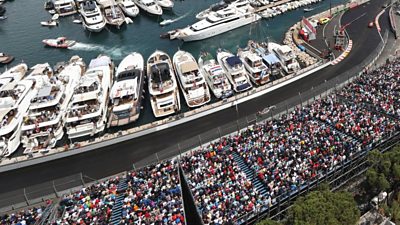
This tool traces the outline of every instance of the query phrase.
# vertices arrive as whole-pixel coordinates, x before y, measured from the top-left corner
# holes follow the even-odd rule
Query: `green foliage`
[[[256,224],[257,225],[284,225],[281,223],[273,220],[267,219],[262,221],[261,221]]]
[[[319,191],[312,192],[306,196],[298,198],[291,209],[289,211],[289,219],[288,224],[293,225],[318,225],[322,224],[329,225],[340,225],[345,224],[349,225],[356,224],[359,218],[360,213],[353,198],[349,192],[331,192],[327,190]]]

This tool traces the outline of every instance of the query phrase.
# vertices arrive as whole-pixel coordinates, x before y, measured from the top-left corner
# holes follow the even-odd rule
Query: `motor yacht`
[[[269,68],[270,72],[271,75],[273,79],[277,79],[282,77],[282,69],[283,71],[282,65],[279,59],[275,54],[268,51],[267,43],[263,42],[261,43],[255,43],[253,50],[261,57],[262,57],[263,63]]]
[[[244,66],[247,71],[252,82],[257,85],[262,85],[268,82],[269,81],[270,71],[268,67],[263,63],[262,59],[252,48],[248,47],[247,48],[238,50],[238,55],[242,61],[244,65]]]
[[[249,79],[248,74],[243,65],[243,63],[239,57],[234,55],[228,51],[219,49],[217,55],[217,60],[218,62],[222,67],[224,71],[227,75],[228,79],[231,83],[235,92],[242,92],[248,90],[252,88],[252,84],[251,84]]]
[[[125,16],[122,10],[114,0],[100,0],[99,3],[100,4],[103,11],[103,13],[105,17],[106,23],[110,25],[115,26],[118,28],[120,28],[123,24],[125,21]]]
[[[91,60],[87,70],[80,80],[78,85],[74,90],[73,96],[68,107],[66,122],[66,128],[69,139],[73,139],[81,137],[93,136],[104,131],[108,116],[107,109],[108,111],[109,93],[111,88],[113,73],[114,75],[114,65],[112,61],[108,56],[101,55],[95,59]]]
[[[222,68],[212,56],[211,54],[206,52],[207,53],[202,53],[198,61],[200,71],[204,76],[206,81],[214,95],[218,98],[222,99],[227,98],[233,95],[232,87],[225,73]]]
[[[216,3],[212,5],[207,9],[202,11],[197,14],[196,13],[196,18],[199,20],[205,19],[212,14],[218,11],[228,8],[240,8],[245,7],[251,3],[247,0],[223,0],[223,1]]]
[[[272,53],[273,53],[278,57],[281,62],[284,71],[288,74],[294,73],[298,71],[300,68],[300,66],[296,58],[296,56],[288,45],[281,45],[276,43],[270,42],[267,43],[268,51]]]
[[[152,54],[151,54],[147,61],[147,67],[148,87],[150,96],[150,100],[152,108],[153,113],[156,118],[163,117],[179,112],[181,108],[180,101],[178,86],[171,60],[169,56],[164,52],[157,50]]]
[[[177,73],[179,83],[185,99],[187,104],[191,108],[198,107],[203,105],[207,103],[211,100],[209,89],[205,81],[203,74],[199,70],[198,64],[194,58],[190,53],[185,51],[180,50],[174,54],[173,59],[174,68]]]
[[[136,17],[139,13],[139,9],[133,1],[134,0],[121,0],[118,4],[122,10],[125,14],[127,16],[132,17]]]
[[[59,14],[61,16],[65,16],[72,15],[76,13],[77,13],[76,5],[74,0],[54,0],[54,8],[58,15]]]
[[[161,16],[163,12],[162,8],[153,0],[134,0],[137,6],[146,12],[153,15]]]
[[[35,84],[34,91],[35,94],[31,100],[29,109],[24,119],[22,127],[22,134],[21,141],[25,149],[23,154],[30,154],[38,152],[45,152],[56,146],[57,142],[64,136],[64,123],[69,103],[74,93],[74,89],[78,84],[81,77],[85,69],[85,64],[80,57],[74,56],[64,68],[60,72],[55,75],[48,64],[40,64],[33,67],[33,71],[28,75],[26,79],[33,80]]]
[[[206,39],[238,28],[252,23],[258,21],[262,17],[254,13],[253,12],[253,8],[250,6],[242,8],[227,8],[216,12],[210,15],[205,19],[199,21],[187,27],[182,29],[178,29],[178,34],[176,37],[186,42]]]
[[[144,61],[142,55],[136,52],[130,54],[123,59],[119,65],[116,72],[113,85],[110,94],[110,113],[109,126],[119,126],[134,122],[139,118],[141,107],[144,78]]]
[[[171,0],[155,0],[156,3],[163,8],[169,9],[173,8],[174,4],[175,3]]]
[[[100,8],[94,0],[88,0],[81,3],[79,11],[82,17],[82,23],[84,28],[89,31],[94,32],[99,32],[103,30],[103,29],[106,25],[106,21],[100,9]]]
[[[25,74],[27,67],[21,66],[18,71],[14,70],[8,71],[0,76],[0,157],[8,157],[17,150],[21,142],[21,126],[23,121],[23,117],[29,108],[30,100],[33,96],[32,88],[34,84],[32,80],[20,80],[21,74]],[[9,75],[17,73],[17,76],[9,76]]]

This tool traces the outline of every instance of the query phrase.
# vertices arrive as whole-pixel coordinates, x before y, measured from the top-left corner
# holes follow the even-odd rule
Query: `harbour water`
[[[316,8],[311,12],[305,13],[302,8],[277,16],[272,19],[263,19],[258,22],[203,41],[187,43],[176,40],[160,39],[160,34],[176,28],[182,28],[196,21],[195,14],[220,0],[176,0],[173,10],[164,10],[162,17],[151,16],[142,12],[134,19],[132,24],[124,25],[121,29],[109,28],[99,33],[91,33],[84,30],[81,24],[73,24],[74,16],[60,18],[59,26],[53,28],[41,27],[40,22],[49,20],[52,16],[42,8],[44,1],[38,0],[13,0],[6,3],[8,19],[0,21],[0,51],[13,55],[16,59],[13,64],[24,61],[30,66],[39,63],[48,62],[53,65],[58,62],[68,60],[71,56],[76,55],[82,56],[87,63],[101,53],[111,56],[117,64],[125,56],[131,52],[140,52],[145,60],[156,48],[166,52],[172,56],[179,49],[191,52],[196,59],[201,51],[208,51],[215,55],[217,48],[224,48],[236,53],[237,47],[246,45],[249,39],[260,41],[270,40],[280,42],[288,28],[303,17],[329,9],[330,5],[334,6],[343,3],[345,0],[325,0],[310,7]],[[41,40],[54,37],[65,36],[78,42],[71,50],[55,49],[44,47]],[[147,96],[143,102],[143,110],[139,120],[133,126],[137,126],[154,120]],[[164,27],[158,24],[165,19],[173,19],[181,17],[178,21]],[[188,110],[183,99],[182,99],[182,110]],[[5,68],[0,68],[1,72]]]

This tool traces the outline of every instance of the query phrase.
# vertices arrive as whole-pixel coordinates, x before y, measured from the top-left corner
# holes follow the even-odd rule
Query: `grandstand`
[[[368,73],[363,74],[341,89],[308,104],[297,107],[292,112],[256,124],[222,138],[181,156],[131,171],[122,177],[116,177],[84,187],[80,190],[66,195],[37,207],[6,214],[0,216],[0,224],[177,224],[185,224],[189,219],[184,209],[185,202],[182,197],[182,189],[188,188],[204,224],[219,225],[228,223],[241,224],[246,222],[245,218],[270,209],[283,200],[308,187],[310,183],[335,172],[348,162],[365,153],[381,142],[398,135],[400,130],[400,58]],[[181,186],[181,178],[187,181],[187,186]]]

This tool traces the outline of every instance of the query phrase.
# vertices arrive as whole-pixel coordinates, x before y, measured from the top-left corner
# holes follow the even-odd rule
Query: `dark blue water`
[[[151,16],[141,12],[138,17],[133,19],[133,24],[125,25],[119,30],[110,28],[99,33],[91,33],[84,30],[82,25],[72,23],[74,16],[61,18],[59,26],[54,28],[41,27],[40,22],[49,20],[52,16],[43,9],[43,0],[16,0],[5,3],[8,19],[0,21],[0,52],[5,52],[16,57],[14,64],[23,61],[31,66],[38,63],[48,62],[54,65],[55,63],[68,60],[72,55],[78,55],[84,58],[87,63],[101,53],[109,55],[118,63],[123,57],[131,52],[140,52],[145,59],[156,49],[169,53],[171,57],[179,48],[190,52],[197,58],[200,51],[209,51],[214,54],[217,48],[225,48],[235,53],[238,46],[245,46],[249,39],[258,40],[268,40],[280,42],[288,28],[305,16],[328,9],[330,4],[334,6],[345,1],[343,0],[326,0],[313,6],[316,10],[305,14],[301,8],[267,20],[264,19],[254,24],[234,30],[229,32],[206,40],[189,43],[184,43],[178,40],[159,39],[159,35],[173,29],[184,27],[196,21],[195,14],[220,0],[195,0],[175,1],[175,6],[172,11],[164,11],[162,18]],[[74,50],[55,49],[44,47],[41,41],[47,38],[54,38],[64,36],[79,42]],[[145,99],[144,104],[144,111],[136,125],[153,120],[150,105]],[[160,22],[164,19],[172,19],[183,15],[188,15],[182,19],[165,27],[158,26]],[[185,104],[182,100],[182,107],[185,108]]]

